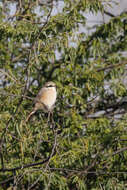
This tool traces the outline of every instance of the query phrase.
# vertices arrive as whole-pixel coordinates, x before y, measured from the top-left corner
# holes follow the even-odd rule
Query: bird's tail
[[[28,122],[28,121],[32,115],[36,112],[36,109],[35,109],[31,112],[30,113],[27,117],[25,121],[25,123]]]

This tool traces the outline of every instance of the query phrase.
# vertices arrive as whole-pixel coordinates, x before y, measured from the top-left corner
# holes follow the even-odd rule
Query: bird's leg
[[[48,118],[47,122],[50,126],[51,130],[52,128],[54,133],[54,126],[53,113],[54,112],[50,111],[48,113]]]
[[[53,117],[53,111],[51,111],[51,120],[53,128],[54,128],[55,124]]]
[[[55,133],[55,123],[53,117],[53,111],[51,111],[50,114],[51,127],[51,130],[52,128],[54,135]]]
[[[51,112],[49,110],[48,115],[47,124],[49,124],[50,120],[50,114]]]

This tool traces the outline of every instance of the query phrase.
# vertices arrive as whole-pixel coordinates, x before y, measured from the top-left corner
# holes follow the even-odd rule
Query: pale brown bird
[[[41,88],[34,101],[34,107],[33,109],[26,119],[26,123],[30,118],[37,110],[41,109],[45,112],[48,112],[48,117],[49,117],[51,112],[52,112],[56,99],[57,95],[56,88],[56,86],[54,82],[50,81],[50,82],[45,83],[45,85]]]

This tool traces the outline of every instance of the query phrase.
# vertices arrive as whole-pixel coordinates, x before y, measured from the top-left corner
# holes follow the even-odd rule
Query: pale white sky
[[[85,13],[85,15],[87,19],[87,23],[86,27],[91,28],[92,26],[100,24],[100,25],[105,22],[108,22],[111,18],[111,17],[105,14],[104,13],[104,17],[101,13],[95,14],[89,13]],[[112,2],[112,6],[107,6],[106,5],[105,10],[113,14],[114,15],[119,15],[124,11],[126,10],[127,12],[127,0],[115,0],[113,1]],[[108,0],[104,2],[106,3],[105,4],[108,2],[111,2]]]
[[[112,6],[106,6],[106,10],[110,12],[115,15],[117,15],[122,14],[120,13],[126,10],[127,12],[127,0],[105,0],[105,5],[109,2],[111,4],[110,2],[112,2]],[[96,24],[103,24],[101,23],[105,22],[109,21],[110,17],[106,15],[105,14],[103,18],[103,15],[100,13],[96,14],[88,13],[90,12],[83,14],[86,16],[87,20],[87,24],[86,29],[89,28],[90,28]],[[55,15],[56,13],[61,12],[64,5],[64,1],[59,1],[58,3],[54,2],[54,8],[52,12],[52,15]],[[16,7],[16,3],[14,6],[14,3],[10,3],[11,11],[11,15],[15,14]]]

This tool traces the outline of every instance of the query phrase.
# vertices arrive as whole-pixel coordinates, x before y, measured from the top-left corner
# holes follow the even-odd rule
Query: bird
[[[40,90],[34,100],[34,107],[33,109],[27,117],[26,120],[27,123],[28,121],[33,114],[38,110],[43,110],[44,112],[48,112],[48,120],[50,116],[50,114],[52,111],[54,107],[54,105],[56,101],[57,93],[56,88],[56,84],[54,82],[50,81],[48,82],[45,83],[45,84]]]

